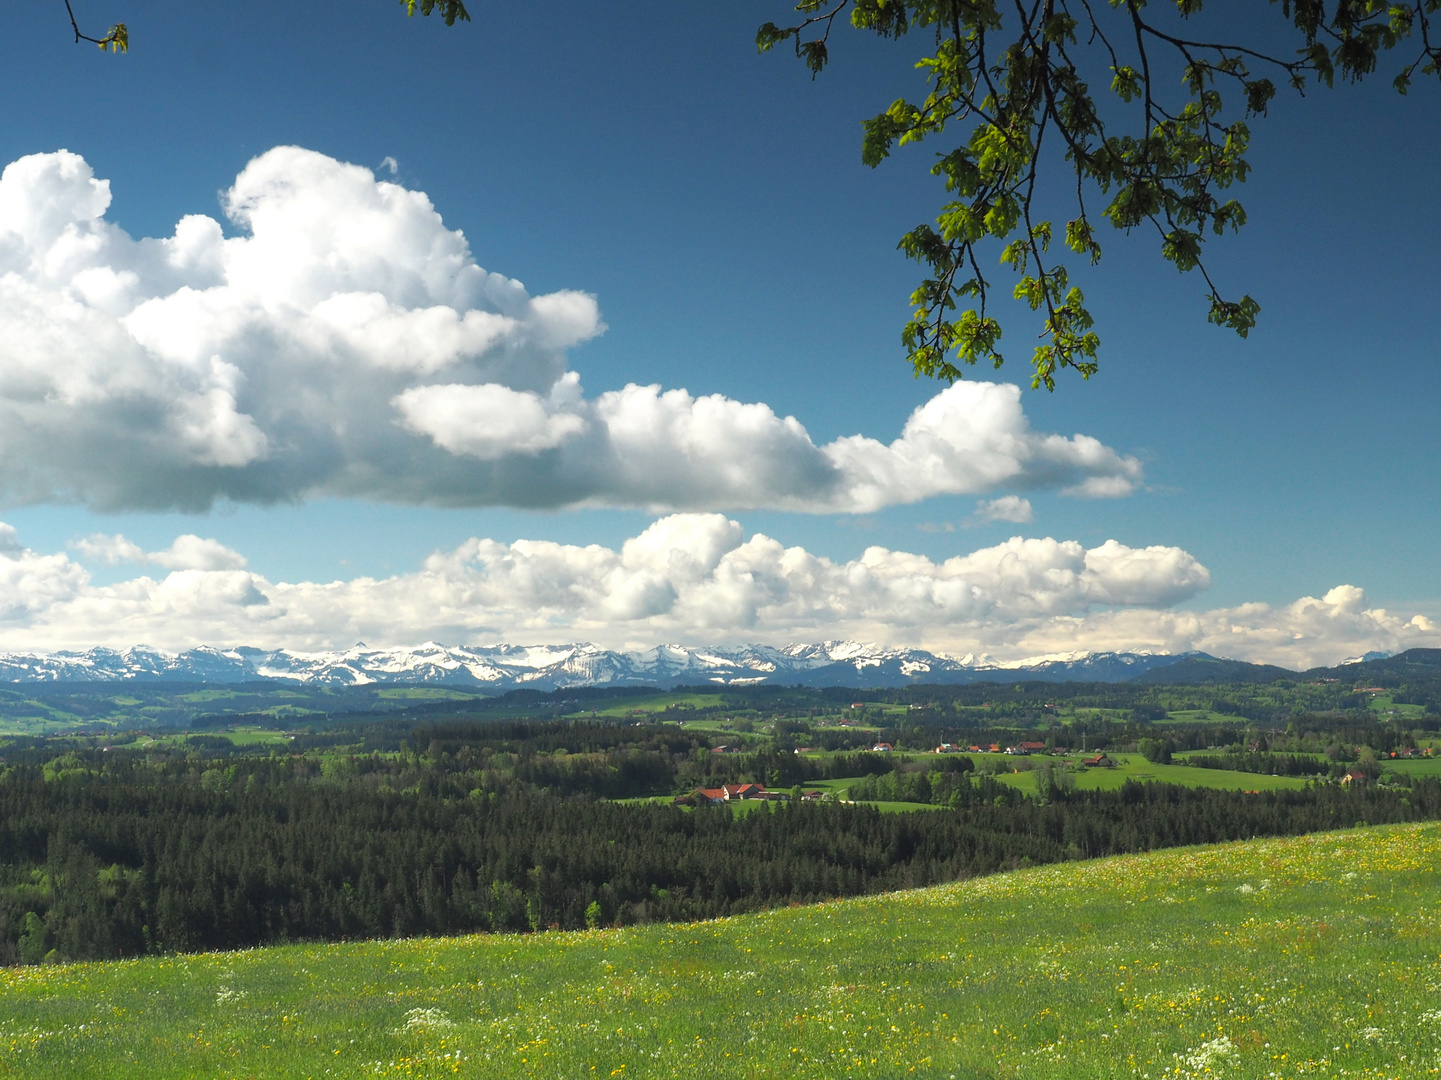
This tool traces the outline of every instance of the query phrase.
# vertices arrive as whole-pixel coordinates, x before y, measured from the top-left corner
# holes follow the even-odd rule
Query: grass
[[[698,709],[723,707],[724,699],[720,694],[666,693],[602,699],[595,702],[579,703],[575,709],[565,714],[569,717],[584,718],[594,716],[623,717],[636,713],[650,713],[661,712],[671,706],[688,706]],[[599,707],[602,700],[605,707]]]
[[[377,692],[377,697],[382,700],[423,701],[453,701],[458,702],[483,701],[490,696],[482,692],[462,690],[446,687],[422,686],[385,687]]]
[[[1304,788],[1308,781],[1302,777],[1283,777],[1236,771],[1208,769],[1178,764],[1164,765],[1153,764],[1138,754],[1113,753],[1106,755],[1117,763],[1114,768],[1089,768],[1071,774],[1079,790],[1118,790],[1128,778],[1142,782],[1153,781],[1203,788],[1251,791]],[[1004,772],[997,774],[997,779],[1028,793],[1034,793],[1037,787],[1034,772]],[[978,762],[987,758],[995,760],[999,755],[971,755]],[[1053,759],[1035,758],[1030,760],[1033,764]]]
[[[1411,759],[1383,760],[1381,764],[1385,771],[1417,777],[1422,776],[1441,777],[1441,757],[1435,757],[1428,759],[1421,758]]]
[[[253,727],[238,727],[223,733],[237,746],[272,745],[282,745],[288,743],[290,737],[284,732],[275,730]]]
[[[1170,710],[1164,722],[1177,723],[1202,724],[1231,724],[1244,726],[1250,723],[1247,719],[1238,715],[1224,713],[1206,709],[1196,709],[1192,710]]]
[[[1368,704],[1371,709],[1380,714],[1383,718],[1388,714],[1393,714],[1400,718],[1419,718],[1427,712],[1425,706],[1413,704],[1398,704],[1394,702],[1391,694],[1373,694]]]
[[[141,734],[128,743],[121,744],[129,748],[146,749],[153,747],[183,748],[190,745],[189,740],[193,736],[204,738],[220,737],[228,740],[237,747],[259,747],[288,745],[291,736],[283,731],[253,726],[245,726],[232,729],[221,729],[177,732],[159,735]]]
[[[947,886],[698,924],[584,932],[311,946],[0,971],[0,1075],[81,1078],[524,1077],[919,1078],[1068,1080],[1434,1076],[1441,1028],[1440,826],[1431,823],[1179,850],[1034,869]]]
[[[901,813],[921,811],[937,811],[947,809],[938,804],[882,800],[858,800],[855,805],[872,807],[884,813]]]

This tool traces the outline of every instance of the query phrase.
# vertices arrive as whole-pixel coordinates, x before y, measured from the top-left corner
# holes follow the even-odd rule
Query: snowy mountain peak
[[[121,651],[106,649],[46,654],[0,653],[0,683],[160,681],[192,683],[233,683],[282,680],[318,685],[441,684],[500,691],[523,687],[550,689],[588,685],[751,685],[764,682],[801,683],[812,686],[884,687],[923,682],[962,683],[1029,678],[1051,681],[1123,681],[1183,657],[1137,653],[1062,653],[1003,663],[976,653],[955,657],[920,650],[887,648],[854,641],[831,641],[809,644],[690,647],[672,643],[634,652],[607,651],[592,643],[522,646],[449,646],[429,641],[416,646],[373,649],[361,643],[339,652],[200,647],[176,654],[142,645]]]
[[[1389,659],[1394,653],[1383,651],[1369,651],[1361,655],[1351,657],[1341,660],[1337,666],[1344,666],[1362,663],[1371,661]]]

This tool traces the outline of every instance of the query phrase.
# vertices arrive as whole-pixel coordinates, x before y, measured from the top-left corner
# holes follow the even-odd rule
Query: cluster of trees
[[[595,776],[603,755],[484,752],[434,736],[423,752],[359,755],[209,757],[194,751],[165,755],[70,750],[48,760],[10,761],[0,775],[0,958],[8,962],[109,957],[293,941],[475,931],[522,931],[713,917],[781,904],[937,883],[1023,865],[1165,846],[1441,816],[1441,785],[1428,779],[1405,789],[1319,789],[1258,795],[1129,784],[1120,791],[1077,793],[1054,783],[1036,800],[984,776],[970,782],[956,758],[953,771],[895,771],[893,761],[877,754],[876,795],[944,797],[950,812],[888,815],[861,806],[789,804],[738,817],[727,808],[616,804],[577,784],[562,792],[549,768],[576,758],[577,775]],[[647,755],[618,747],[617,771]]]
[[[851,800],[874,801],[899,801],[954,807],[969,804],[976,789],[968,774],[974,767],[970,757],[944,757],[933,763],[925,763],[919,768],[900,768],[868,777],[847,789]]]
[[[1184,763],[1188,765],[1203,768],[1285,776],[1338,777],[1345,773],[1345,767],[1332,761],[1303,755],[1254,752],[1230,752],[1221,754],[1199,754],[1188,757]],[[1376,760],[1373,755],[1371,759],[1373,766]]]

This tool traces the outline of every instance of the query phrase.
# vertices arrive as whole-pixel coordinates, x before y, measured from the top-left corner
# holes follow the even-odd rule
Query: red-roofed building
[[[699,788],[694,791],[693,796],[698,799],[704,799],[712,803],[751,799],[766,798],[770,796],[764,785],[751,783],[752,784],[728,784],[718,788],[710,789]]]

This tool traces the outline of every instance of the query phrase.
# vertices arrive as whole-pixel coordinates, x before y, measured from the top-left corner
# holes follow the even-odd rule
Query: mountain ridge
[[[948,656],[917,649],[889,649],[854,641],[834,640],[817,643],[691,647],[669,644],[631,652],[607,650],[589,643],[548,646],[446,646],[431,641],[417,646],[373,649],[360,642],[349,649],[313,652],[203,646],[175,653],[140,645],[123,650],[96,648],[81,652],[30,653],[0,652],[0,684],[158,682],[229,684],[272,680],[331,686],[392,685],[444,685],[499,693],[521,688],[548,690],[582,686],[649,685],[753,685],[771,683],[882,688],[926,682],[957,683],[1018,680],[1116,682],[1173,664],[1196,654],[1085,652],[1048,655],[1003,663],[985,655]]]
[[[314,651],[200,647],[176,653],[144,646],[47,653],[0,652],[0,685],[146,682],[224,684],[282,681],[314,686],[446,686],[499,694],[524,687],[544,691],[586,686],[736,686],[774,684],[881,689],[926,683],[957,684],[1010,681],[1208,684],[1218,682],[1267,682],[1296,678],[1393,679],[1414,675],[1435,675],[1441,668],[1441,649],[1414,649],[1395,655],[1298,672],[1275,666],[1215,657],[1205,653],[1070,652],[1002,662],[982,653],[957,657],[918,649],[886,648],[846,639],[815,643],[690,647],[670,643],[630,652],[603,649],[595,644],[451,646],[430,642],[415,646],[371,648],[360,642],[346,650]]]

